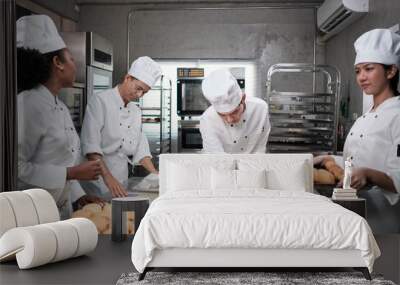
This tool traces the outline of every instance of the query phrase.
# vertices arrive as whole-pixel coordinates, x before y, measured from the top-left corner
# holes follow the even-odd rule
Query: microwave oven
[[[203,78],[179,78],[177,81],[177,114],[182,117],[187,116],[193,116],[200,115],[211,105],[208,101],[204,96],[202,90],[202,84]],[[241,89],[244,90],[245,86],[245,79],[236,79]]]
[[[203,78],[179,78],[177,81],[177,112],[178,116],[184,116],[201,115],[210,105],[208,101],[204,96],[201,87]]]

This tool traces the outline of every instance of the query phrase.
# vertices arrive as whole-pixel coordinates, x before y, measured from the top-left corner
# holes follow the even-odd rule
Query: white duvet
[[[366,220],[354,213],[332,202],[327,198],[322,196],[304,192],[280,191],[260,189],[254,189],[249,191],[221,192],[216,198],[215,193],[209,195],[192,191],[166,193],[154,201],[142,221],[135,235],[132,246],[132,261],[136,269],[141,273],[152,258],[155,249],[175,248],[271,248],[278,249],[282,248],[299,249],[359,249],[367,267],[372,271],[374,260],[381,254]]]

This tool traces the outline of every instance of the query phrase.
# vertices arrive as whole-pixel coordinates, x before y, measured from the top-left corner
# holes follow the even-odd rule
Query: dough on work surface
[[[89,218],[95,214],[93,212],[86,209],[81,209],[79,210],[78,210],[72,213],[72,218],[76,218],[81,217],[91,219]]]
[[[110,203],[106,203],[102,208],[99,204],[92,203],[92,204],[85,205],[82,209],[75,211],[72,215],[72,217],[82,217],[90,219],[96,226],[99,234],[111,234],[112,230],[112,206]],[[126,228],[127,234],[134,234],[134,224],[135,214],[132,210],[122,213],[126,215]]]
[[[112,208],[110,203],[105,203],[105,204],[102,209],[102,215],[110,218],[111,219],[112,212]]]
[[[91,203],[86,205],[81,209],[88,210],[94,213],[101,212],[102,210],[102,208],[100,204],[95,203]]]
[[[110,219],[99,214],[96,214],[89,219],[95,224],[99,234],[107,230],[110,226]]]

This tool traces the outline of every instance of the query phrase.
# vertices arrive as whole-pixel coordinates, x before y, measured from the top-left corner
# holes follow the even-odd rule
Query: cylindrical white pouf
[[[32,200],[29,195],[21,191],[14,191],[10,192],[5,192],[1,193],[2,196],[8,199],[13,210],[15,217],[17,227],[20,227],[36,225],[39,223],[38,216],[34,205]]]
[[[98,238],[98,234],[97,229],[94,223],[88,219],[84,218],[74,218],[63,221],[69,223],[74,226],[77,231],[79,240],[78,245],[78,249],[75,254],[74,257],[85,254],[95,249],[97,244]]]
[[[14,213],[10,203],[7,198],[3,197],[0,193],[0,237],[6,232],[10,229],[15,228],[16,226],[16,222]]]
[[[60,220],[60,216],[55,202],[53,198],[49,192],[45,190],[41,189],[29,189],[22,192],[29,195],[33,202],[36,209],[37,215],[38,215],[39,223],[40,224],[55,222]]]
[[[64,221],[57,222],[44,224],[41,226],[51,229],[54,233],[56,237],[57,243],[57,248],[56,253],[54,257],[50,262],[55,262],[73,257],[78,249],[78,234],[74,227],[69,223],[67,223]]]
[[[15,228],[8,231],[4,234],[0,240],[0,258],[8,254],[12,254],[16,252],[16,257],[18,265],[20,269],[26,269],[39,266],[51,262],[56,254],[57,246],[57,241],[54,232],[50,229],[41,225],[37,225],[35,226]]]

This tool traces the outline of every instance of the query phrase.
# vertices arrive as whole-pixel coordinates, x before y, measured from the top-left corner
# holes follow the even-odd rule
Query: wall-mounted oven
[[[204,97],[201,86],[202,86],[203,77],[179,77],[179,70],[178,68],[177,91],[177,114],[182,117],[187,116],[192,116],[201,115],[210,105],[207,99]],[[244,91],[245,85],[245,79],[236,79],[241,89]]]
[[[202,139],[201,134],[199,128],[199,120],[179,120],[178,123],[178,152],[185,152],[194,153],[202,151]]]

